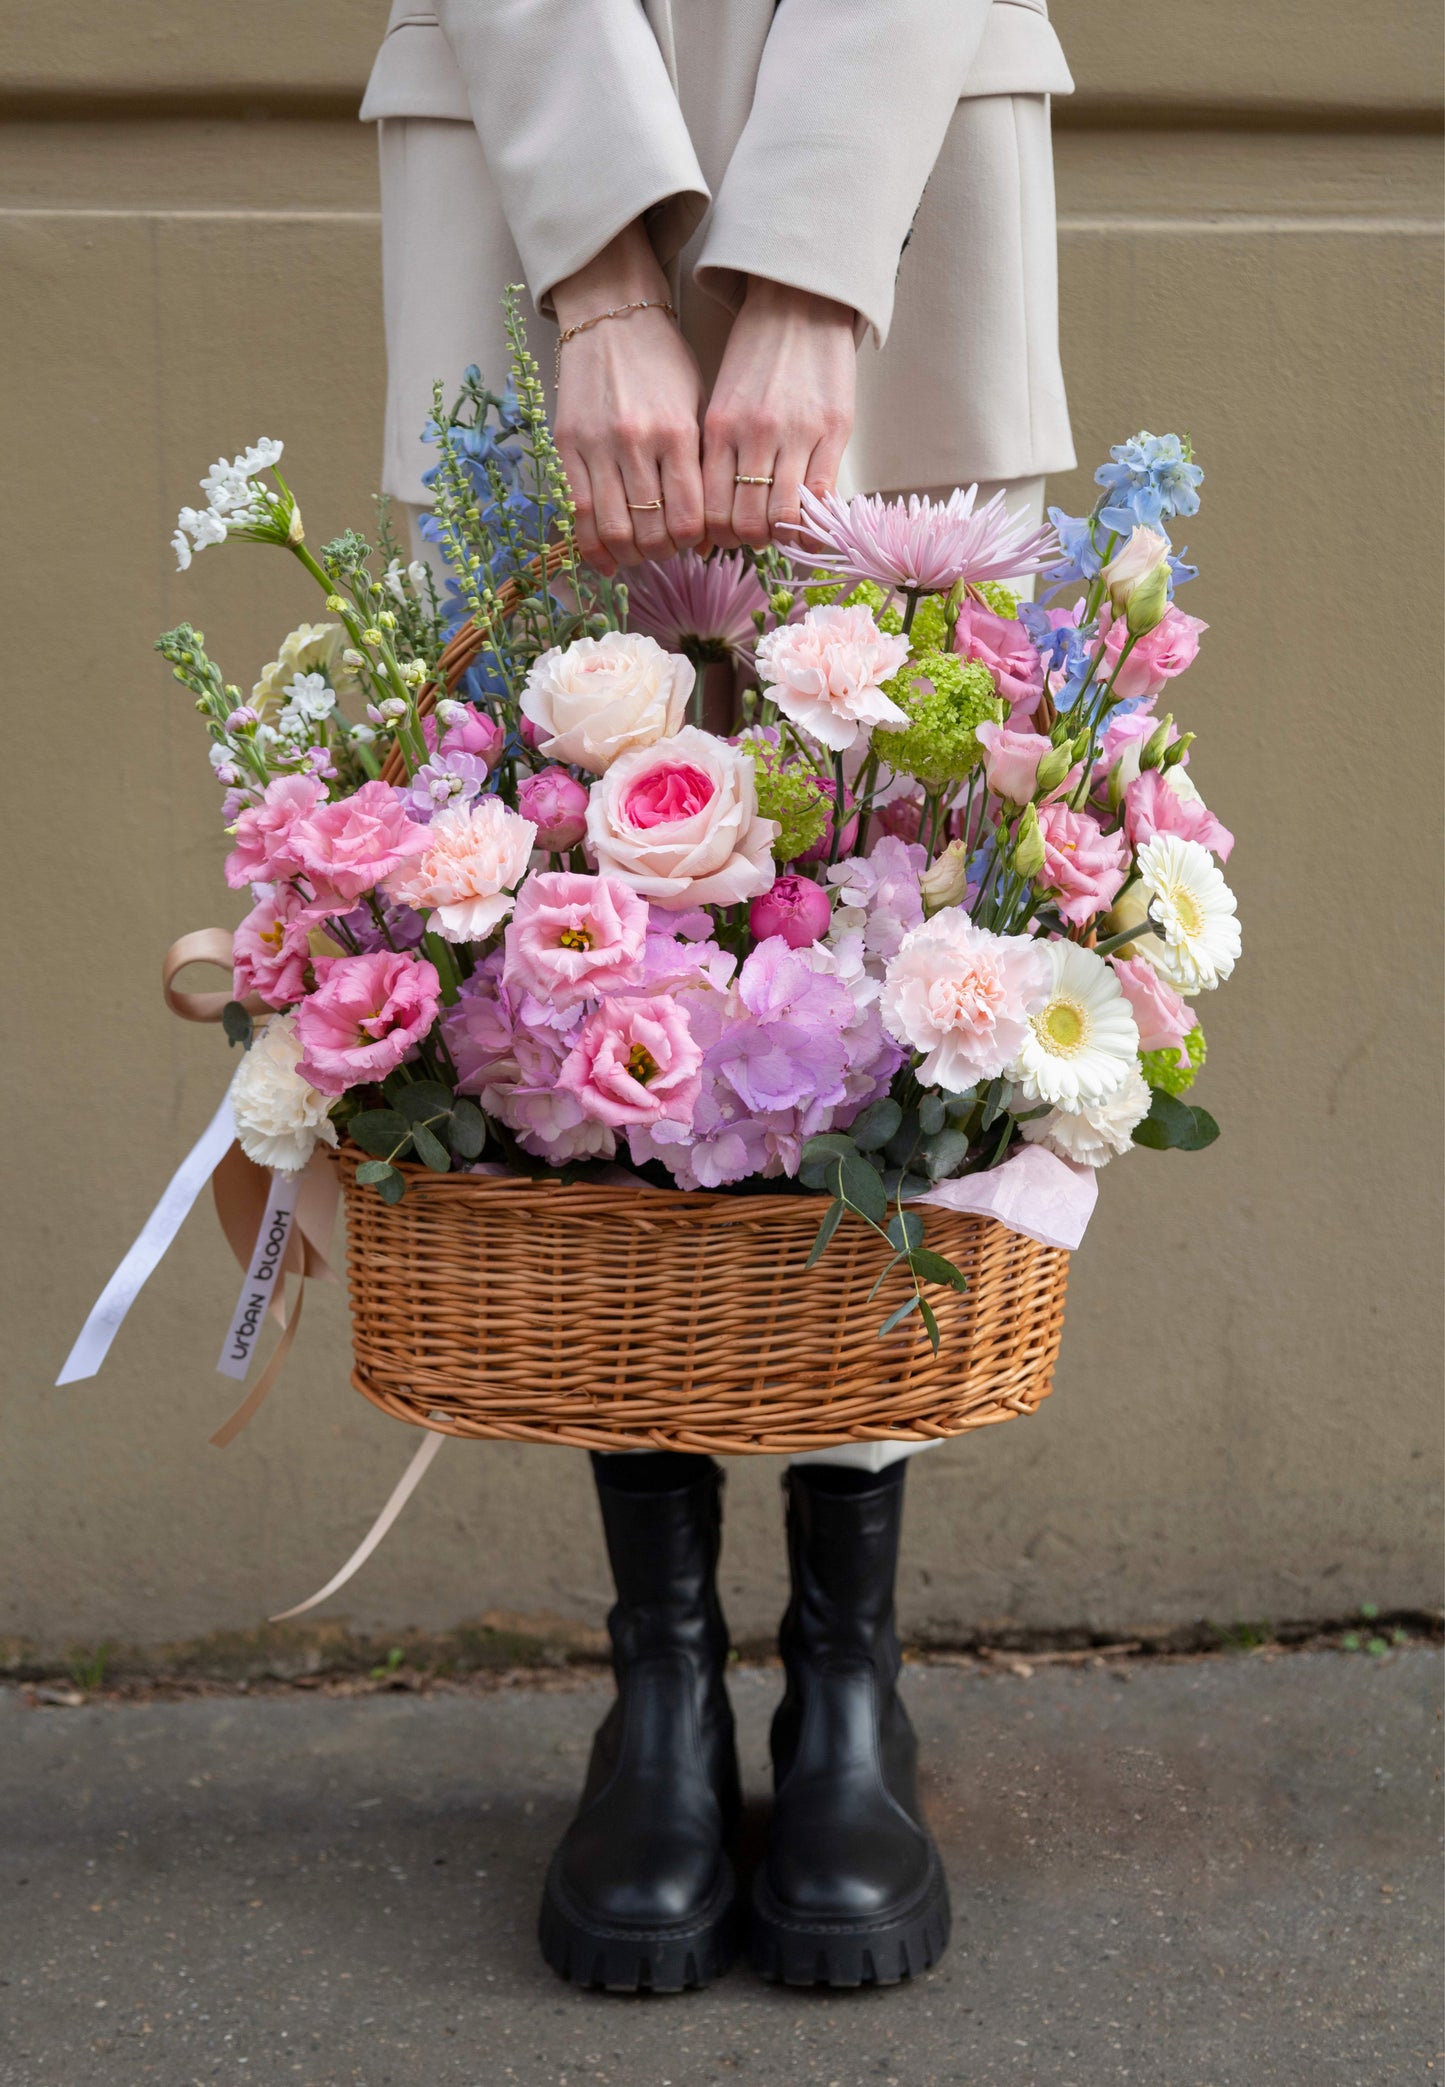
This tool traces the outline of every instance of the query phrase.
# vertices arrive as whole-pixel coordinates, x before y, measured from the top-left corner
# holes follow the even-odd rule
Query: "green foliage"
[[[1008,620],[1017,620],[1020,601],[1020,596],[1001,581],[975,583],[973,590],[995,614]]]
[[[967,1279],[955,1265],[925,1245],[923,1213],[903,1207],[903,1199],[927,1187],[929,1182],[907,1170],[920,1135],[918,1114],[885,1097],[860,1114],[850,1133],[825,1133],[808,1140],[803,1149],[803,1179],[830,1190],[833,1198],[822,1220],[806,1265],[811,1268],[821,1259],[845,1215],[852,1214],[878,1234],[890,1251],[869,1295],[873,1297],[901,1263],[914,1284],[912,1295],[887,1315],[879,1329],[880,1338],[894,1332],[916,1309],[935,1354],[942,1344],[937,1319],[922,1289],[926,1284],[963,1291]],[[910,1145],[891,1169],[884,1162],[906,1134]]]
[[[829,801],[818,789],[812,771],[796,763],[786,765],[783,750],[766,740],[745,740],[744,749],[752,759],[760,816],[777,821],[780,829],[771,851],[781,865],[794,860],[821,839],[828,825]]]
[[[403,1067],[390,1075],[382,1087],[387,1106],[363,1110],[344,1119],[343,1126],[355,1144],[372,1156],[357,1167],[358,1185],[375,1187],[385,1202],[396,1203],[405,1194],[406,1180],[397,1163],[410,1157],[438,1174],[450,1171],[454,1161],[468,1164],[479,1157],[487,1141],[487,1121],[473,1100],[458,1096],[438,1080],[411,1078]]]
[[[1160,1089],[1154,1089],[1148,1114],[1133,1130],[1133,1141],[1150,1149],[1192,1151],[1204,1149],[1219,1137],[1219,1127],[1210,1114]]]
[[[222,1027],[230,1046],[240,1045],[243,1051],[249,1049],[254,1037],[254,1024],[251,1015],[242,1003],[232,1000],[227,1002],[222,1011]]]

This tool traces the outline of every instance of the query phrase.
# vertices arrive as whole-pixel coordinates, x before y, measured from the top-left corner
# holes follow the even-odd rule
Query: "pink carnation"
[[[294,834],[299,822],[326,802],[326,788],[318,778],[310,774],[279,777],[267,785],[261,804],[242,809],[236,821],[235,844],[224,864],[227,883],[236,890],[254,882],[283,880],[297,874],[303,865],[294,848]]]
[[[387,879],[388,894],[414,909],[430,911],[432,927],[450,942],[480,941],[493,932],[513,910],[511,891],[525,874],[536,832],[531,822],[509,809],[498,796],[490,795],[471,806],[459,805],[438,813],[429,827],[418,828],[423,844],[418,854]]]
[[[307,909],[289,884],[277,884],[271,895],[260,901],[237,927],[233,938],[234,996],[241,1001],[254,992],[271,1008],[281,1009],[300,999],[307,990],[306,972],[311,961]]]
[[[665,995],[645,998],[625,996],[605,1000],[585,1021],[558,1075],[558,1088],[574,1096],[588,1116],[612,1128],[666,1121],[688,1124],[700,1091],[702,1054],[691,1033],[685,1011],[676,999]]]
[[[1038,814],[1046,861],[1036,880],[1039,887],[1056,893],[1058,913],[1073,926],[1087,923],[1112,903],[1128,876],[1130,852],[1122,832],[1106,833],[1088,812],[1075,812],[1059,801],[1040,806]]]
[[[1009,703],[1011,717],[1031,718],[1044,690],[1043,658],[1024,627],[1015,619],[1003,617],[967,596],[960,611],[955,638],[956,650],[968,658],[980,660],[993,675],[1000,695]]]
[[[1125,788],[1122,807],[1124,829],[1130,848],[1136,852],[1161,832],[1197,842],[1225,862],[1233,847],[1233,834],[1208,810],[1182,769],[1176,766],[1168,770],[1150,769],[1140,774]]]
[[[811,609],[799,622],[779,626],[760,639],[757,654],[758,668],[781,712],[831,750],[842,752],[881,723],[898,729],[909,723],[906,714],[883,692],[881,684],[899,671],[910,654],[907,638],[885,634],[865,606],[828,606]]]
[[[1052,986],[1052,965],[1044,942],[1025,936],[998,936],[976,926],[960,908],[951,906],[908,934],[886,971],[880,1004],[883,1024],[890,1034],[924,1056],[917,1075],[920,1083],[959,1093],[1002,1074],[1024,1043],[1029,1018],[1045,1004]]]
[[[1109,960],[1132,1012],[1139,1032],[1139,1049],[1143,1052],[1182,1047],[1186,1036],[1194,1025],[1192,1013],[1181,997],[1165,982],[1152,964],[1143,957],[1125,959],[1116,954]]]
[[[644,899],[618,879],[562,872],[537,872],[523,884],[505,937],[504,982],[512,992],[524,992],[558,1010],[641,982],[650,911]]]
[[[319,1091],[337,1096],[353,1086],[381,1081],[429,1033],[438,1013],[440,990],[438,975],[431,962],[406,954],[381,952],[332,959],[316,958],[313,967],[319,986],[296,1010],[296,1024],[303,1051],[297,1069]]]
[[[1135,642],[1113,685],[1114,702],[1157,699],[1168,681],[1185,671],[1198,654],[1200,636],[1209,626],[1171,603],[1160,623]],[[1100,630],[1105,639],[1105,655],[1096,678],[1106,684],[1118,665],[1128,634],[1123,616],[1113,617],[1107,602],[1100,611]]]
[[[321,806],[299,819],[291,830],[288,845],[315,889],[318,909],[345,911],[384,879],[424,854],[431,843],[427,827],[411,821],[393,788],[378,780],[366,783],[351,796]]]

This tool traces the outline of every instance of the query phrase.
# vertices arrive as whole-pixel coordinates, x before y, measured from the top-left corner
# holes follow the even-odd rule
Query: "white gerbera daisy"
[[[1151,1091],[1137,1066],[1127,1073],[1121,1086],[1103,1102],[1072,1111],[1054,1109],[1046,1116],[1023,1124],[1022,1135],[1027,1142],[1040,1143],[1063,1158],[1095,1168],[1132,1149],[1132,1130],[1148,1113],[1151,1103]]]
[[[1106,1102],[1121,1088],[1131,1070],[1137,1070],[1138,1031],[1130,1006],[1111,967],[1091,951],[1066,939],[1045,944],[1054,972],[1048,1001],[1029,1019],[1025,1040],[1008,1071],[1030,1103],[1047,1103],[1071,1113]]]
[[[1149,897],[1151,915],[1163,934],[1141,938],[1137,948],[1178,991],[1189,994],[1212,988],[1229,976],[1241,950],[1241,931],[1236,916],[1237,902],[1207,850],[1200,843],[1161,832],[1138,852],[1137,863],[1142,884]]]

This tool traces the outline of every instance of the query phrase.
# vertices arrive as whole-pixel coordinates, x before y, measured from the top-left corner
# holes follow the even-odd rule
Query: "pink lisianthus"
[[[777,878],[768,891],[753,900],[749,912],[749,929],[757,943],[778,936],[791,948],[798,949],[819,940],[826,934],[831,918],[829,895],[813,880],[801,875],[787,874]]]
[[[1035,794],[1038,765],[1053,748],[1048,736],[1019,730],[986,720],[975,728],[975,736],[983,749],[986,784],[995,796],[1020,806],[1030,804]]]
[[[293,845],[297,824],[326,802],[325,786],[314,774],[282,776],[268,783],[261,802],[240,811],[236,821],[235,843],[224,864],[227,883],[236,890],[255,882],[283,880],[297,874],[303,865]]]
[[[501,925],[513,908],[512,890],[525,874],[535,836],[534,826],[492,794],[471,805],[440,811],[429,826],[421,829],[423,851],[386,880],[389,896],[411,907],[431,913],[433,927],[449,942],[480,941]]]
[[[1153,965],[1143,957],[1124,958],[1117,954],[1108,958],[1135,1019],[1139,1034],[1139,1051],[1148,1052],[1169,1048],[1183,1049],[1185,1039],[1194,1025],[1193,1015],[1184,1000],[1163,979]]]
[[[1207,808],[1183,769],[1177,765],[1167,770],[1152,769],[1142,772],[1124,790],[1122,805],[1124,831],[1131,849],[1136,852],[1161,832],[1198,842],[1225,862],[1233,848],[1233,835]]]
[[[441,991],[438,975],[431,962],[407,954],[380,953],[313,960],[318,989],[300,1003],[295,1018],[303,1052],[297,1070],[320,1092],[339,1096],[353,1086],[380,1081],[429,1033],[437,1015]]]
[[[552,766],[525,777],[518,787],[517,799],[519,812],[537,828],[537,845],[548,852],[564,852],[577,844],[585,834],[588,797],[587,789],[564,768]]]
[[[994,676],[998,692],[1010,705],[1010,717],[1032,718],[1044,689],[1043,658],[1024,627],[1015,619],[1000,616],[969,596],[961,605],[954,644],[960,655],[981,661]]]
[[[311,961],[307,908],[289,884],[276,884],[270,896],[262,899],[236,928],[233,940],[233,990],[238,1001],[255,992],[271,1008],[282,1009],[303,997],[307,990],[306,972]]]
[[[523,1009],[533,1003],[508,991],[501,981],[502,953],[494,951],[465,983],[455,1004],[443,1012],[443,1032],[457,1068],[459,1091],[477,1096],[486,1112],[513,1131],[523,1149],[555,1166],[583,1158],[611,1158],[616,1142],[612,1130],[586,1116],[575,1097],[556,1088],[556,1076],[572,1045],[581,1016],[581,1006],[574,1010],[571,1023],[560,1028],[530,1022]]]
[[[1129,872],[1130,850],[1122,832],[1107,833],[1088,812],[1075,812],[1057,801],[1039,807],[1038,818],[1044,845],[1045,863],[1035,880],[1037,887],[1055,892],[1058,914],[1071,925],[1083,925],[1109,906],[1122,887]]]
[[[566,872],[537,872],[523,883],[505,936],[504,983],[512,993],[526,993],[556,1009],[567,1009],[586,999],[640,984],[649,918],[646,902],[621,880]]]
[[[800,621],[779,626],[760,639],[757,652],[758,669],[781,713],[831,750],[844,751],[879,724],[900,728],[909,722],[906,713],[884,693],[881,684],[899,671],[909,657],[908,639],[883,633],[865,605],[813,607]]]
[[[1184,672],[1197,656],[1200,636],[1209,625],[1170,604],[1162,620],[1134,643],[1127,660],[1118,666],[1128,635],[1124,617],[1112,615],[1107,602],[1100,610],[1100,631],[1104,638],[1104,658],[1095,675],[1100,685],[1107,684],[1118,668],[1112,691],[1114,702],[1157,699],[1169,680]]]
[[[559,1089],[573,1096],[587,1115],[613,1129],[662,1121],[689,1124],[700,1091],[702,1052],[692,1036],[684,1008],[671,995],[619,996],[603,1001],[583,1023],[556,1079]]]
[[[616,876],[668,911],[708,904],[730,905],[766,890],[773,880],[772,844],[780,828],[758,814],[753,761],[744,751],[694,727],[685,727],[661,745],[637,747],[616,757],[589,793],[588,830],[590,850],[601,874]]]
[[[1026,936],[999,936],[977,927],[959,907],[942,910],[907,936],[886,971],[880,1005],[883,1025],[891,1035],[925,1056],[918,1070],[919,1082],[957,1093],[1000,1075],[1018,1053],[1032,1015],[1047,1003],[1053,970],[1044,943]]]
[[[412,821],[393,789],[381,780],[369,781],[351,796],[322,804],[296,821],[287,844],[315,890],[317,911],[346,911],[381,882],[423,854],[430,844],[428,828]]]

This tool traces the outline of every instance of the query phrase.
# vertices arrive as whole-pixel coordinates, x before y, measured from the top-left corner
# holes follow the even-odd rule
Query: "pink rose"
[[[879,724],[898,729],[910,722],[903,710],[884,694],[881,684],[899,671],[909,657],[908,639],[883,633],[866,606],[827,606],[810,609],[799,622],[780,625],[763,636],[757,647],[758,669],[781,713],[833,751],[844,751]]]
[[[344,912],[383,880],[425,852],[429,844],[428,828],[412,821],[392,787],[378,780],[366,783],[351,796],[323,805],[295,822],[288,844],[314,888],[319,908]]]
[[[455,703],[450,708],[466,713],[448,724],[440,724],[435,716],[429,715],[421,720],[423,737],[429,752],[447,755],[461,752],[480,758],[489,773],[498,766],[505,750],[506,734],[490,716],[470,705]]]
[[[272,894],[258,903],[239,925],[233,937],[234,995],[240,1001],[255,992],[271,1008],[281,1009],[300,999],[307,991],[306,973],[311,960],[306,907],[289,884],[277,884]]]
[[[524,778],[518,788],[518,810],[537,828],[537,845],[549,852],[564,852],[578,843],[586,832],[587,789],[563,767],[550,767]]]
[[[283,880],[297,874],[302,865],[293,848],[293,836],[299,821],[327,801],[325,786],[313,774],[280,777],[268,784],[261,803],[241,811],[236,822],[235,844],[224,864],[227,884],[238,889],[257,881]]]
[[[772,937],[780,937],[790,948],[798,949],[819,941],[826,933],[832,916],[828,895],[817,883],[804,876],[788,874],[776,879],[769,890],[752,901],[749,913],[749,929],[755,941],[760,943]]]
[[[648,925],[648,904],[621,880],[563,872],[535,872],[522,886],[505,936],[504,983],[511,993],[527,993],[554,1009],[566,1009],[582,1000],[641,983]]]
[[[302,1049],[297,1071],[322,1093],[338,1095],[355,1086],[380,1081],[428,1034],[437,1016],[440,996],[439,976],[430,961],[383,950],[374,954],[314,959],[318,989],[299,1004],[295,1018]]]
[[[709,904],[730,905],[766,890],[775,876],[771,848],[780,828],[758,814],[753,763],[745,752],[692,726],[684,728],[660,746],[643,746],[618,756],[590,791],[587,821],[588,844],[602,875],[618,877],[668,911]]]
[[[1186,1003],[1162,978],[1152,964],[1142,957],[1126,958],[1116,954],[1109,959],[1133,1014],[1139,1033],[1139,1049],[1143,1052],[1182,1047],[1186,1037],[1194,1025],[1193,1016]]]
[[[1020,806],[1029,804],[1035,794],[1038,765],[1052,749],[1048,736],[1014,729],[991,721],[976,726],[976,738],[985,751],[984,766],[988,788],[998,797]]]
[[[556,1079],[559,1089],[574,1096],[588,1116],[612,1128],[668,1121],[689,1124],[701,1089],[702,1052],[692,1036],[684,1010],[674,998],[664,995],[647,998],[622,996],[605,1000],[585,1021]]]
[[[1130,852],[1122,832],[1105,833],[1096,820],[1086,812],[1075,812],[1059,801],[1041,806],[1038,815],[1045,851],[1045,864],[1035,881],[1039,887],[1056,893],[1059,914],[1068,924],[1084,924],[1106,909],[1121,889],[1129,870]]]
[[[1233,848],[1233,834],[1207,809],[1185,771],[1177,765],[1167,770],[1152,769],[1142,772],[1125,789],[1122,802],[1123,826],[1130,848],[1136,852],[1161,832],[1196,841],[1225,861]]]
[[[1169,680],[1185,671],[1198,654],[1200,636],[1209,626],[1171,604],[1160,622],[1135,643],[1112,685],[1114,701],[1156,700]],[[1100,611],[1100,629],[1105,641],[1105,655],[1096,675],[1100,685],[1107,684],[1118,665],[1128,634],[1123,617],[1113,617],[1106,603]]]
[[[1011,716],[1032,717],[1044,689],[1043,659],[1026,630],[1017,620],[1000,616],[968,596],[960,609],[955,638],[956,651],[968,658],[980,660],[994,676],[999,694],[1009,703]]]
[[[394,900],[431,914],[431,926],[449,942],[480,941],[499,927],[513,909],[511,891],[526,873],[536,832],[531,822],[510,809],[494,794],[471,805],[459,805],[439,812],[428,827],[419,828],[424,844],[422,852],[387,879],[386,890]]]
[[[909,933],[886,968],[880,1003],[883,1026],[892,1037],[926,1055],[916,1074],[920,1082],[958,1093],[1001,1074],[1016,1056],[1027,1034],[1029,1017],[1044,1006],[1052,986],[1052,966],[1045,943],[1027,936],[998,936],[976,926],[960,908],[948,908]]]

